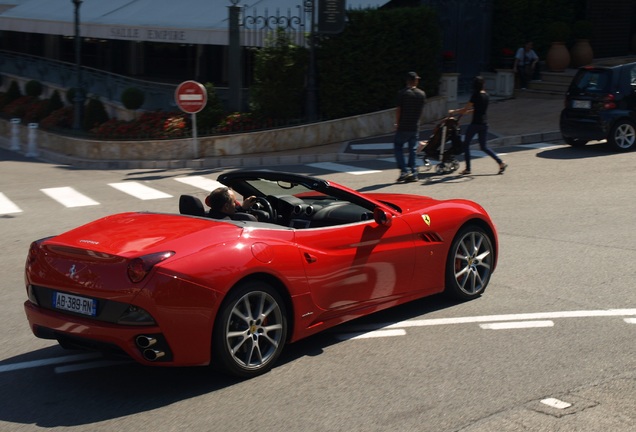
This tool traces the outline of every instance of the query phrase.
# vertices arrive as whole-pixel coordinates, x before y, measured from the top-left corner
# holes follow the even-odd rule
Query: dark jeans
[[[402,174],[408,174],[409,172],[415,174],[417,173],[416,164],[416,152],[417,142],[419,138],[419,131],[413,132],[396,132],[394,139],[394,152],[397,165]],[[403,148],[406,142],[408,149],[408,170],[404,160]]]
[[[488,124],[470,124],[467,129],[465,136],[464,147],[464,152],[466,168],[470,172],[471,167],[470,144],[474,136],[477,134],[480,148],[483,151],[495,160],[499,165],[503,162],[494,151],[487,146],[487,140]]]
[[[518,72],[519,80],[521,88],[528,88],[528,83],[532,80],[536,80],[540,79],[540,72],[539,63],[537,62],[534,69],[530,65],[526,66],[518,66]]]

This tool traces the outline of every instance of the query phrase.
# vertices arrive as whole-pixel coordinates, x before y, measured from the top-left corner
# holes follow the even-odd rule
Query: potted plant
[[[570,62],[570,55],[565,43],[569,39],[570,29],[567,23],[557,21],[549,24],[546,28],[547,36],[552,43],[546,57],[546,66],[549,71],[558,72],[563,72]]]
[[[589,41],[593,33],[593,26],[591,22],[586,20],[579,20],[573,24],[572,32],[575,42],[570,51],[571,59],[571,65],[574,67],[578,67],[586,65],[593,61],[593,51]]]

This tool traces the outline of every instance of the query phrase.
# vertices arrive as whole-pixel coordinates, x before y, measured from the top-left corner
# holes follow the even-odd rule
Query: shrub
[[[103,103],[97,98],[90,98],[85,108],[84,117],[84,129],[88,130],[92,129],[109,120],[109,117],[107,113]]]
[[[26,95],[36,97],[40,97],[43,91],[43,86],[40,81],[35,80],[31,80],[26,83],[25,87],[25,91]]]
[[[570,33],[570,29],[567,23],[559,21],[556,21],[549,24],[546,29],[547,34],[551,42],[566,42],[569,38]]]
[[[64,107],[64,104],[62,102],[61,97],[58,91],[56,89],[52,94],[50,98],[48,100],[48,112],[51,113],[59,109]]]
[[[205,87],[207,91],[207,103],[204,109],[197,114],[197,124],[200,129],[204,129],[206,130],[211,129],[217,126],[225,114],[225,110],[221,101],[216,92],[215,86],[211,83],[206,83]]]
[[[584,20],[579,20],[574,23],[572,30],[572,34],[575,39],[591,39],[593,32],[593,25],[590,21]]]
[[[6,103],[9,103],[14,101],[22,96],[22,94],[18,85],[16,81],[12,81],[6,93]]]
[[[72,105],[74,105],[75,101],[75,95],[76,89],[73,87],[68,90],[66,94],[67,102]],[[84,98],[86,98],[86,91],[85,89],[81,89]]]
[[[136,110],[140,108],[144,104],[145,100],[145,96],[143,92],[139,89],[134,87],[130,87],[125,89],[122,93],[121,97],[121,101],[125,108],[131,110]]]

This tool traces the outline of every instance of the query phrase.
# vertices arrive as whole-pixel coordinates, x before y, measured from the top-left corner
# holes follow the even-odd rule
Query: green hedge
[[[416,7],[385,10],[349,11],[347,27],[341,34],[323,38],[318,53],[319,97],[322,116],[328,118],[336,118],[387,109],[395,106],[397,91],[405,85],[405,74],[409,71],[415,71],[423,78],[420,85],[430,97],[438,94],[440,75],[438,60],[441,49],[441,34],[436,14],[429,7]]]

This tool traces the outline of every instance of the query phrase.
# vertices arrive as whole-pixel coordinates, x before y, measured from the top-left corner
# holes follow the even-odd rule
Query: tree
[[[302,117],[304,83],[307,69],[308,53],[306,49],[293,44],[283,29],[278,29],[274,37],[268,40],[265,47],[258,50],[255,56],[254,83],[250,90],[250,107],[258,115],[275,119],[293,119]]]

